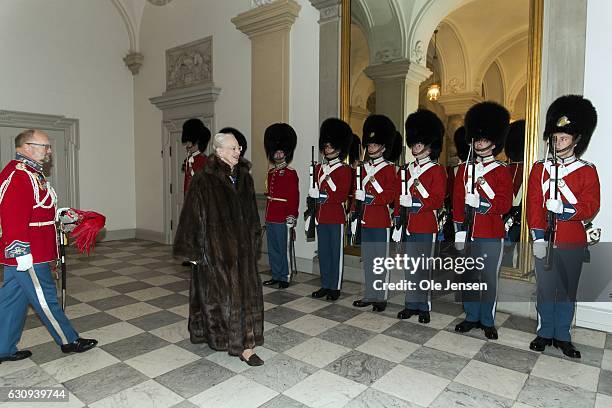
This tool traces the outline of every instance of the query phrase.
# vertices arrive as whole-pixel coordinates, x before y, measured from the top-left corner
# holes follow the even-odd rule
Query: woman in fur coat
[[[261,281],[257,269],[261,240],[261,228],[256,202],[253,179],[249,173],[251,164],[240,156],[241,147],[234,136],[228,133],[220,133],[213,137],[213,153],[201,171],[195,174],[186,197],[174,242],[174,253],[176,257],[189,259],[197,264],[191,277],[189,327],[191,343],[206,343],[214,350],[227,350],[230,355],[238,356],[249,365],[262,365],[263,361],[254,352],[254,347],[263,344],[263,301]]]

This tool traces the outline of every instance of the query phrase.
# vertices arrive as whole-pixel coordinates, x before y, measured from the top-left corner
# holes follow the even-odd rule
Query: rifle
[[[545,239],[547,240],[548,244],[547,252],[544,264],[544,270],[548,271],[552,269],[553,265],[553,253],[556,230],[556,226],[557,214],[551,211],[547,211],[547,229],[545,235]],[[552,171],[554,168],[554,193],[552,188],[549,188],[550,192],[550,197],[557,200],[558,190],[558,170],[557,165],[556,142],[556,137],[551,134],[551,149],[553,164],[551,168],[551,172],[549,175],[549,183],[553,176]]]
[[[356,227],[355,232],[352,236],[352,246],[359,246],[361,243],[361,223],[363,215],[363,202],[355,199],[355,210],[351,218],[351,223],[350,228],[356,222]],[[363,180],[361,172],[362,168],[363,161],[360,161],[356,170],[356,190],[363,190]]]
[[[317,199],[307,196],[307,208],[304,214],[305,223],[306,241],[311,242],[315,240],[317,202]],[[315,188],[315,182],[314,175],[316,167],[315,154],[315,148],[316,147],[312,146],[311,155],[311,162],[309,170],[310,184],[310,188]]]
[[[473,228],[475,213],[474,208],[466,204],[465,207],[464,222],[463,224],[466,231],[466,236],[464,249],[465,255],[468,258],[471,254],[471,244],[473,232]],[[470,191],[473,195],[475,188],[475,159],[474,142],[474,138],[471,141],[470,155],[468,164],[472,173],[471,178],[471,182]]]

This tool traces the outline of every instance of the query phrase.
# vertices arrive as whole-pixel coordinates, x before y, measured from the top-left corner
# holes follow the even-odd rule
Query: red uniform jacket
[[[360,166],[361,177],[363,184],[363,189],[366,193],[366,200],[364,201],[362,221],[362,228],[389,228],[391,225],[391,214],[389,210],[389,206],[396,198],[398,184],[395,166],[381,157],[372,161],[369,161]],[[367,174],[368,168],[374,179],[370,179]],[[376,186],[380,187],[378,192]]]
[[[508,212],[512,203],[512,178],[505,164],[494,159],[492,155],[477,163],[482,171],[477,171],[476,175],[475,190],[480,196],[480,207],[475,209],[472,233],[473,238],[502,238],[506,235],[502,216]],[[471,184],[468,179],[471,175],[470,163],[462,163],[458,169],[455,180],[453,203],[453,219],[455,223],[463,224],[465,215],[465,199],[466,189],[470,188]]]
[[[437,220],[437,211],[443,207],[446,190],[447,177],[445,167],[426,158],[409,164],[403,167],[406,171],[406,179],[408,187],[407,194],[411,195],[412,199],[412,207],[408,209],[407,231],[410,233],[437,233],[439,228]],[[401,168],[397,177],[398,184],[397,187],[397,199],[395,207],[395,214],[399,216],[399,197],[402,191],[401,172]]]
[[[522,193],[523,169],[524,169],[523,162],[512,162],[507,166],[510,173],[512,177],[513,187],[513,206],[519,206],[522,198]]]
[[[34,264],[54,261],[58,257],[55,225],[54,221],[56,212],[56,197],[55,192],[43,175],[41,165],[18,154],[16,160],[10,161],[0,174],[0,198],[0,220],[2,232],[1,243],[3,248],[0,262],[4,265],[17,266],[16,257],[28,254],[32,254]]]
[[[184,189],[184,194],[187,195],[188,188],[192,178],[196,172],[203,168],[205,163],[206,163],[207,157],[202,153],[197,152],[197,153],[186,158],[185,163]]]
[[[582,221],[589,220],[595,216],[600,207],[600,186],[597,171],[594,165],[588,162],[573,157],[564,161],[563,165],[556,164],[559,171],[559,198],[564,202],[564,212],[558,215],[556,223],[555,244],[586,245],[586,234]],[[549,169],[552,165],[552,161],[548,160],[546,164],[542,161],[536,162],[532,168],[529,178],[527,197],[527,220],[534,239],[544,238],[544,233],[547,227],[547,217],[546,200],[550,198]]]
[[[351,186],[352,169],[347,165],[337,159],[333,159],[327,164],[317,164],[315,170],[316,179],[320,194],[319,204],[316,216],[318,224],[345,224],[345,213],[343,205],[347,200]],[[330,171],[326,177],[325,171]]]
[[[292,167],[285,166],[283,167],[274,167],[268,171],[267,180],[267,190],[266,194],[267,198],[266,213],[265,218],[266,222],[279,223],[285,223],[287,218],[291,216],[297,219],[299,206],[299,181],[297,173]]]

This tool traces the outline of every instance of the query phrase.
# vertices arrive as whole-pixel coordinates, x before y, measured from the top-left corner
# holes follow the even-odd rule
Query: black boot
[[[419,311],[419,323],[423,323],[426,324],[430,323],[430,313],[427,311]]]
[[[369,302],[362,299],[360,299],[353,302],[353,306],[358,307],[360,308],[369,306],[373,304],[372,302]]]
[[[465,320],[464,321],[460,323],[455,326],[455,331],[464,333],[469,331],[475,328],[480,328],[480,322],[472,322]]]
[[[328,294],[329,290],[325,288],[320,288],[320,289],[314,292],[313,292],[311,296],[314,298],[322,298],[326,296]]]
[[[331,290],[331,288],[328,292],[326,299],[329,300],[334,301],[338,300],[338,299],[340,295],[340,290]]]
[[[81,353],[89,350],[93,348],[97,345],[98,341],[93,339],[88,339],[78,338],[73,342],[65,345],[61,345],[61,349],[63,353],[73,353],[71,352]]]
[[[22,360],[28,358],[32,355],[32,352],[28,350],[22,350],[15,352],[13,355],[5,357],[0,357],[0,365],[2,362],[9,361],[17,361]]]
[[[279,281],[278,286],[279,289],[285,289],[289,287],[289,282],[281,281]]]
[[[263,282],[263,285],[266,286],[271,286],[275,285],[281,281],[279,281],[274,279],[270,279]]]
[[[560,348],[564,355],[565,355],[571,358],[575,358],[579,359],[581,358],[581,354],[570,341],[562,341],[554,339],[553,340],[553,346],[556,348]]]
[[[485,336],[489,339],[493,340],[497,340],[498,338],[498,333],[495,327],[496,326],[481,326],[481,327],[484,331]]]
[[[398,311],[397,318],[400,319],[408,319],[413,316],[419,314],[419,312],[418,310],[406,308],[399,312]]]
[[[537,336],[530,344],[529,348],[535,351],[542,352],[544,351],[546,346],[548,346],[552,345],[552,339],[545,338],[543,337]]]
[[[372,311],[375,312],[382,312],[386,309],[387,303],[386,301],[382,302],[374,302]]]

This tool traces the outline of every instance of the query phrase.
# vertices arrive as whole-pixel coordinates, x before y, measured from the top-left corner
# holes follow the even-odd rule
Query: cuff
[[[463,231],[464,230],[464,226],[463,223],[454,222],[454,226],[455,232]]]
[[[4,253],[5,258],[14,258],[25,255],[30,254],[30,243],[16,240],[9,245],[5,248],[5,255]]]
[[[367,205],[371,205],[374,200],[374,196],[370,195],[371,194],[366,194],[365,201],[363,202]]]
[[[536,241],[534,240],[542,239],[542,241],[545,237],[545,231],[542,229],[532,229],[531,231],[533,240]]]
[[[320,204],[325,203],[327,201],[328,197],[327,193],[321,192],[319,194],[319,198],[317,200]]]
[[[416,197],[412,197],[412,205],[409,209],[410,212],[413,213],[417,213],[421,210],[423,206],[423,202],[418,198]]]

